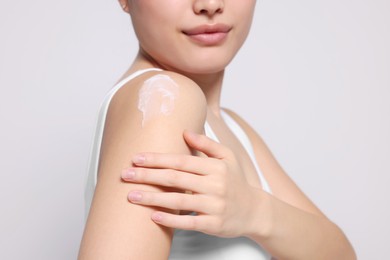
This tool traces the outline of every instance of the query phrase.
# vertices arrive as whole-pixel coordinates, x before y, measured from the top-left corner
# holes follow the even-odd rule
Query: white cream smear
[[[138,108],[143,114],[142,127],[150,120],[155,117],[161,115],[168,116],[173,112],[175,105],[175,100],[179,94],[179,87],[176,82],[166,75],[159,74],[152,77],[145,81],[143,85],[139,91],[139,95]]]

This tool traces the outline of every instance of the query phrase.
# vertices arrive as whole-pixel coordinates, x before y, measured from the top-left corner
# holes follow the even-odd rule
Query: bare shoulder
[[[244,129],[252,144],[258,164],[270,186],[272,191],[272,194],[279,199],[288,203],[296,207],[314,214],[323,215],[322,213],[300,189],[284,170],[280,165],[264,141],[260,136],[244,119],[234,112],[228,109],[223,109]]]
[[[114,96],[111,102],[110,106],[129,104],[133,103],[138,104],[139,98],[150,98],[154,95],[160,94],[160,97],[165,97],[181,105],[187,105],[189,106],[195,103],[199,105],[197,108],[205,110],[206,103],[206,99],[201,89],[194,81],[189,78],[177,73],[169,71],[151,71],[143,74],[126,83]],[[202,112],[200,109],[196,112]],[[159,101],[154,99],[153,101]]]
[[[103,150],[103,156],[107,148],[115,144],[121,143],[126,146],[137,147],[138,142],[142,150],[168,152],[172,152],[165,147],[161,150],[163,143],[170,142],[172,148],[177,152],[175,144],[180,144],[179,147],[182,147],[182,135],[184,128],[201,133],[206,119],[206,100],[204,94],[197,84],[190,79],[174,72],[164,71],[160,72],[152,72],[146,73],[134,79],[126,84],[115,94],[110,103],[107,115],[107,119],[104,131]]]
[[[131,166],[131,159],[134,154],[142,152],[153,152],[187,154],[192,153],[183,138],[183,130],[188,129],[202,134],[206,115],[206,102],[202,91],[193,81],[176,73],[162,71],[145,73],[129,82],[117,91],[110,102],[105,124],[99,164],[98,180],[80,251],[80,259],[168,259],[172,234],[172,230],[157,225],[150,218],[154,208],[131,204],[127,200],[127,195],[130,190],[161,191],[159,187],[148,185],[122,182],[120,178],[122,170]]]
[[[159,71],[146,73],[134,79],[126,84],[115,94],[110,103],[107,120],[121,120],[123,125],[123,119],[130,118],[132,123],[143,128],[166,121],[171,123],[178,122],[187,123],[177,120],[184,116],[192,121],[204,121],[206,116],[206,100],[203,93],[197,84],[190,79],[177,73],[166,71]]]

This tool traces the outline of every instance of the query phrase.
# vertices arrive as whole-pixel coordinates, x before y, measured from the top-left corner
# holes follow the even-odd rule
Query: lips
[[[199,44],[209,46],[222,44],[226,38],[232,27],[224,24],[217,24],[211,25],[205,24],[207,25],[203,25],[186,30],[183,31],[184,34],[188,36],[191,40]]]

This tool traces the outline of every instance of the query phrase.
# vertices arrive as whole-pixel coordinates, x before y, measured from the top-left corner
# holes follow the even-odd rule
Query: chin
[[[234,57],[236,53],[230,50],[218,51],[209,51],[197,52],[185,52],[178,55],[174,55],[168,56],[166,55],[169,51],[162,53],[164,54],[158,52],[154,53],[150,52],[149,53],[145,52],[149,58],[149,59],[154,61],[154,63],[159,64],[163,69],[174,71],[183,74],[193,74],[204,75],[218,73],[224,70],[230,63]]]
[[[180,72],[192,74],[204,75],[218,73],[225,70],[225,69],[230,63],[233,57],[228,57],[224,56],[223,58],[211,55],[210,56],[206,56],[202,58],[202,56],[187,59],[180,62],[176,61],[173,61],[172,66],[168,66]]]
[[[228,64],[219,65],[221,64],[208,64],[197,66],[195,65],[197,64],[192,64],[182,69],[185,72],[191,74],[203,75],[219,73],[219,72],[224,71],[227,65]]]

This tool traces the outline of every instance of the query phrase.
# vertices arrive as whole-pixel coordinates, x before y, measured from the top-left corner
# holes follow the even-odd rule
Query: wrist
[[[253,188],[252,196],[252,200],[250,202],[253,206],[249,215],[248,227],[245,236],[252,240],[256,241],[260,241],[269,238],[272,232],[274,220],[274,213],[272,203],[272,195],[259,188]]]

